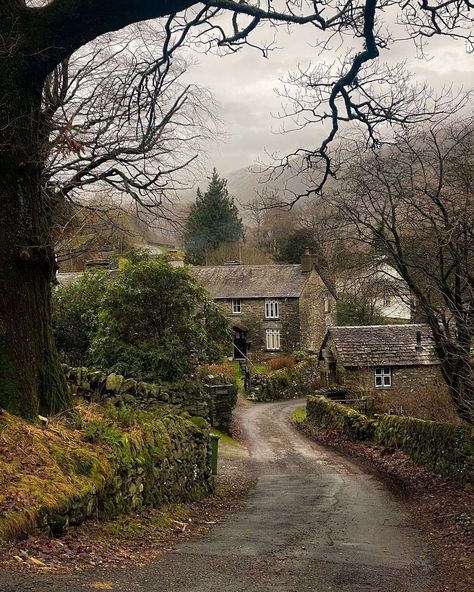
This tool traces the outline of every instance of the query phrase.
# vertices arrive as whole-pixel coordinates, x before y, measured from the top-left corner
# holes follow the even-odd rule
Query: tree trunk
[[[41,174],[42,168],[43,141],[41,135],[41,81],[34,81],[34,73],[25,67],[23,57],[14,53],[15,37],[11,27],[6,31],[12,38],[4,44],[11,51],[0,51],[0,150],[0,407],[26,418],[34,418],[39,412],[47,414],[54,413],[64,408],[68,401],[65,379],[58,359],[52,334],[50,303],[52,279],[54,275],[55,261],[50,239],[51,217],[53,206],[42,192]]]
[[[471,424],[474,424],[474,375],[470,350],[458,347],[454,351],[450,351],[446,357],[442,360],[442,372],[446,382],[448,385],[452,400],[460,418]]]
[[[456,320],[456,334],[455,338],[442,329],[437,314],[427,307],[423,308],[430,327],[432,331],[437,353],[441,363],[441,372],[448,387],[451,398],[459,417],[470,424],[474,424],[474,373],[471,352],[471,338],[469,329],[459,314]]]

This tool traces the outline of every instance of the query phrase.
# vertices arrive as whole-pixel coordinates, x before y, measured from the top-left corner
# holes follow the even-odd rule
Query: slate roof
[[[207,267],[190,267],[190,273],[202,283],[215,299],[248,298],[295,298],[299,297],[309,277],[309,273],[303,273],[299,264],[287,265],[226,265]]]
[[[328,340],[331,337],[337,350],[337,358],[344,367],[434,365],[440,363],[435,353],[431,330],[425,324],[406,324],[402,325],[351,326],[341,327],[330,327],[327,332],[322,345],[321,351],[325,348]],[[417,351],[417,331],[421,331],[421,350]]]

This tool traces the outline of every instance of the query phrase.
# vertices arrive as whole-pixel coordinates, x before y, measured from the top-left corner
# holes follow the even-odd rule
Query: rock
[[[107,391],[114,392],[119,392],[121,386],[124,380],[124,376],[114,373],[107,375],[105,387]]]

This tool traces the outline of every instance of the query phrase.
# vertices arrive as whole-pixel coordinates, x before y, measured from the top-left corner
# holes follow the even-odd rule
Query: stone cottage
[[[203,284],[213,297],[214,301],[220,305],[231,322],[233,330],[233,354],[235,359],[242,359],[249,354],[255,356],[271,355],[276,352],[288,352],[299,350],[318,351],[327,328],[334,323],[336,313],[334,296],[330,288],[323,280],[314,267],[314,257],[308,254],[303,256],[301,264],[277,265],[246,265],[235,263],[218,266],[204,267],[194,267],[190,269],[191,274]]]
[[[341,385],[350,392],[360,394],[369,394],[380,391],[392,394],[401,395],[425,389],[445,390],[447,388],[441,374],[439,361],[436,355],[431,332],[427,325],[419,324],[403,324],[395,325],[329,327],[326,333],[319,354],[321,381],[323,387]]]

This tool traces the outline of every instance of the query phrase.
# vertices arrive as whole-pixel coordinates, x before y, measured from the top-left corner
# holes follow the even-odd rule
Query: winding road
[[[248,404],[239,408],[238,415],[250,452],[249,461],[258,474],[258,482],[241,511],[228,517],[205,536],[179,543],[173,552],[145,566],[107,572],[106,580],[113,582],[113,588],[121,591],[174,592],[420,592],[435,590],[425,549],[417,532],[413,529],[399,504],[379,480],[357,465],[309,440],[292,427],[288,418],[302,401],[286,401],[264,404]],[[78,592],[88,588],[88,577],[97,579],[97,574],[65,576],[36,576],[32,582],[1,582],[0,592],[39,590]]]

